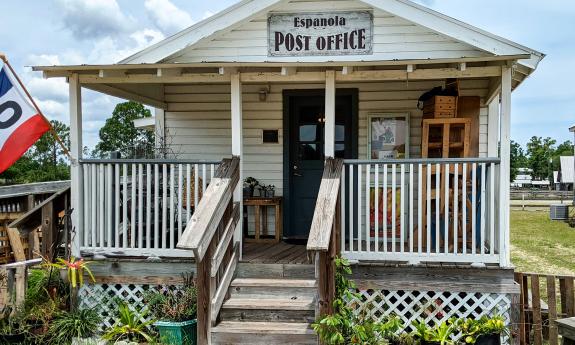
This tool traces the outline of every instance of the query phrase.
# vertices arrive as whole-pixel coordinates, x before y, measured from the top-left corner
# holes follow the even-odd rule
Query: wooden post
[[[23,305],[25,299],[27,283],[27,265],[23,265],[15,268],[16,273],[15,276],[15,306],[19,307]]]
[[[549,326],[548,324],[549,332],[549,345],[558,345],[558,334],[556,322],[557,318],[556,291],[556,285],[555,276],[549,275],[547,278],[547,283],[548,305],[548,314]]]
[[[515,280],[519,285],[520,291],[518,305],[519,303],[518,326],[517,328],[518,330],[519,345],[525,345],[525,330],[524,326],[525,320],[525,315],[524,313],[525,307],[523,295],[523,274],[519,272],[514,272]]]
[[[500,148],[501,156],[499,191],[500,189],[499,201],[500,205],[499,210],[499,245],[500,267],[510,267],[509,253],[510,249],[509,241],[510,223],[509,218],[510,206],[509,202],[510,196],[510,128],[511,106],[512,68],[508,66],[502,66],[501,114],[500,133]]]
[[[534,273],[531,277],[532,304],[533,306],[532,310],[533,316],[533,325],[534,341],[534,345],[542,345],[543,338],[542,337],[542,321],[541,310],[540,297],[539,280],[539,276]]]
[[[210,243],[204,256],[204,258],[197,263],[197,286],[201,288],[198,289],[197,304],[197,340],[199,345],[205,345],[210,344],[211,312],[211,297],[212,293],[211,288],[211,260],[213,247]]]
[[[70,114],[70,152],[72,156],[71,167],[71,207],[73,211],[71,215],[72,225],[75,232],[71,239],[71,252],[73,256],[80,257],[80,241],[83,231],[83,210],[82,206],[83,194],[83,186],[81,165],[77,161],[82,158],[83,149],[82,132],[82,114],[81,87],[78,74],[72,74],[69,78],[69,92]]]
[[[42,233],[42,255],[50,260],[52,260],[54,256],[55,244],[57,233],[56,234],[57,226],[56,211],[54,210],[54,206],[51,201],[42,207],[41,223]]]
[[[15,228],[7,228],[7,232],[14,257],[15,261],[24,261],[27,259],[26,258],[23,247],[19,230]]]
[[[325,129],[324,146],[324,151],[325,157],[335,157],[335,99],[336,95],[335,82],[335,71],[329,69],[326,73],[325,96],[325,121],[324,125]]]
[[[231,75],[231,125],[232,147],[232,155],[240,158],[239,167],[239,182],[234,191],[233,201],[239,203],[239,218],[240,220],[235,231],[235,242],[239,242],[239,257],[242,258],[242,245],[243,223],[243,150],[243,127],[242,118],[243,114],[242,107],[242,90],[241,77],[240,73],[235,73]]]

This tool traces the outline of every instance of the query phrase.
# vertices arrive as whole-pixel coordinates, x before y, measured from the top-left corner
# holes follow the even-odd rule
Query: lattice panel
[[[140,314],[144,312],[146,307],[144,301],[145,292],[155,288],[166,289],[177,289],[177,286],[163,286],[143,284],[85,284],[79,291],[80,308],[95,308],[98,312],[102,319],[101,329],[103,330],[114,325],[116,312],[119,304],[122,301],[126,302],[130,308]],[[147,321],[151,319],[151,314],[141,318],[142,321]]]
[[[350,301],[350,305],[354,307],[356,314],[362,313],[380,321],[389,315],[397,315],[403,320],[407,331],[413,331],[412,321],[423,321],[430,325],[436,325],[447,320],[452,317],[467,318],[478,318],[484,315],[492,316],[498,314],[504,317],[508,325],[511,324],[510,314],[511,310],[511,294],[452,292],[428,291],[400,291],[378,290],[359,290],[361,298]]]

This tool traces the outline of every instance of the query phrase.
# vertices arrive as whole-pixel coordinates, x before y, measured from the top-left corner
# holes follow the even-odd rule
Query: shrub
[[[88,338],[94,336],[99,326],[101,319],[98,314],[94,309],[80,309],[75,311],[69,312],[64,311],[57,314],[48,331],[48,336],[50,344],[62,345],[71,343],[72,338]]]
[[[105,340],[116,341],[126,340],[129,341],[137,341],[144,340],[148,342],[153,342],[153,337],[148,332],[147,327],[153,324],[154,320],[144,322],[141,320],[147,316],[147,312],[145,311],[139,314],[134,311],[124,302],[121,302],[118,308],[118,319],[114,326],[105,333],[103,337]]]
[[[178,322],[191,320],[196,318],[197,308],[197,289],[191,275],[184,275],[184,285],[180,290],[166,289],[160,289],[149,291],[145,296],[145,300],[153,316],[160,320]]]

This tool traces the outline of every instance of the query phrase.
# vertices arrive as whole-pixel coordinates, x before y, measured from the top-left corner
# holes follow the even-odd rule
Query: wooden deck
[[[277,243],[243,243],[243,257],[242,262],[259,263],[293,264],[309,264],[312,262],[308,260],[308,254],[305,245],[290,244],[283,242]]]

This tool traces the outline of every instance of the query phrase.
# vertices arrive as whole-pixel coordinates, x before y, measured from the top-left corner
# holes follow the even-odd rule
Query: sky
[[[5,53],[47,117],[69,123],[68,108],[68,88],[64,78],[43,80],[41,73],[31,71],[30,65],[61,65],[114,63],[148,46],[224,9],[238,1],[230,0],[197,1],[192,0],[0,0],[0,51]],[[511,138],[523,145],[533,136],[551,137],[560,142],[574,139],[567,129],[575,124],[575,58],[575,1],[563,0],[418,0],[423,5],[546,54],[537,71],[512,94],[512,115]],[[83,90],[84,144],[91,148],[97,143],[99,130],[120,99],[85,90]]]

